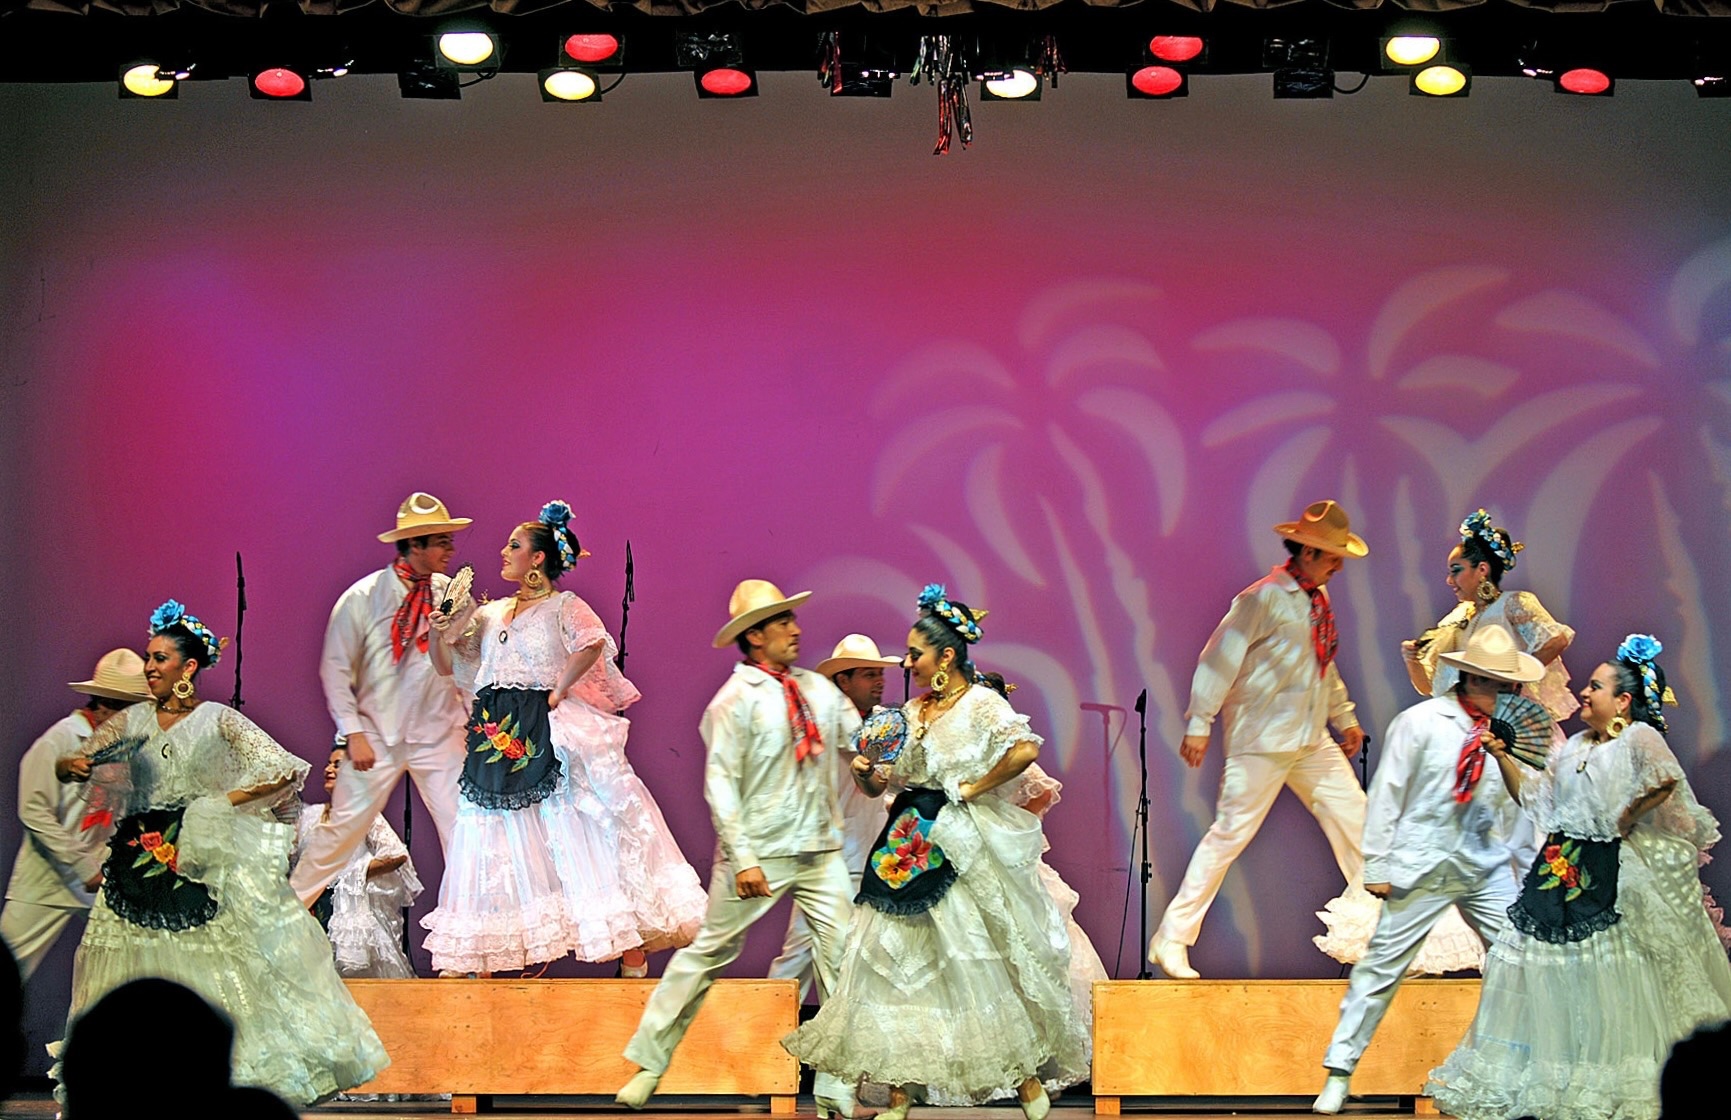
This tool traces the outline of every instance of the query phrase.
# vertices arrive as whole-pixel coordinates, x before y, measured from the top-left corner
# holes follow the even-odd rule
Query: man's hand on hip
[[[736,892],[739,898],[769,897],[771,892],[768,882],[761,868],[753,866],[736,874]]]

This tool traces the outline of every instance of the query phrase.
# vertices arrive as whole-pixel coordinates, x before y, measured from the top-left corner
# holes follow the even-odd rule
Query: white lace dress
[[[688,944],[701,924],[708,897],[674,840],[657,805],[624,756],[629,722],[616,714],[641,696],[613,664],[616,646],[591,608],[575,594],[561,591],[508,617],[509,599],[482,605],[454,648],[458,684],[470,692],[486,687],[551,690],[572,653],[601,641],[601,654],[549,716],[552,747],[562,770],[557,786],[544,800],[520,809],[486,809],[463,797],[449,843],[437,908],[422,919],[435,969],[467,972],[515,970],[572,954],[584,961],[608,961],[635,947],[654,950]]]
[[[153,704],[137,704],[99,729],[87,748],[92,754],[123,740],[136,744],[116,762],[98,767],[90,790],[115,813],[185,808],[173,845],[177,874],[204,887],[217,904],[213,917],[188,929],[151,928],[122,918],[108,905],[106,886],[98,896],[74,962],[71,1021],[109,991],[136,978],[161,977],[186,985],[228,1013],[234,1022],[233,1082],[264,1087],[301,1106],[363,1083],[389,1063],[380,1040],[338,976],[324,932],[291,892],[286,877],[296,830],[276,818],[275,809],[295,797],[309,769],[238,711],[207,701],[167,730],[159,729]],[[234,807],[226,794],[286,780],[282,793]]]
[[[969,1105],[1011,1096],[1022,1081],[1037,1075],[1053,1090],[1088,1077],[1089,1025],[1080,1019],[1069,978],[1071,951],[1065,920],[1037,875],[1043,840],[1038,818],[1013,803],[1014,781],[963,803],[957,787],[981,777],[1017,742],[1040,741],[1003,698],[985,687],[973,687],[919,739],[911,739],[896,762],[891,781],[895,786],[942,790],[947,798],[929,836],[959,872],[946,893],[924,913],[894,916],[864,904],[855,906],[837,987],[815,1018],[783,1041],[787,1049],[812,1067],[850,1082],[907,1087],[914,1098],[941,1105]],[[916,704],[905,709],[917,727]]]
[[[1046,861],[1043,854],[1050,851],[1049,841],[1042,835],[1042,857],[1037,865],[1040,881],[1064,918],[1070,943],[1069,979],[1079,1021],[1088,1026],[1091,1053],[1092,991],[1095,981],[1108,979],[1108,974],[1091,940],[1073,916],[1080,897]],[[1035,762],[1022,773],[1010,794],[1013,803],[1032,812],[1043,821],[1049,811],[1061,801],[1062,784],[1048,774]]]
[[[408,979],[417,976],[403,949],[404,912],[424,890],[404,843],[382,815],[375,819],[363,843],[331,885],[331,914],[328,932],[338,970],[345,978]],[[328,806],[313,805],[302,808],[297,831],[297,855],[309,832],[328,812]],[[400,857],[405,860],[397,869],[368,877],[366,868],[374,860]]]
[[[1489,950],[1479,1010],[1464,1041],[1431,1076],[1430,1093],[1444,1113],[1467,1120],[1501,1120],[1531,1116],[1544,1120],[1651,1120],[1658,1115],[1658,1078],[1671,1046],[1699,1026],[1731,1018],[1731,968],[1703,904],[1698,869],[1701,855],[1720,837],[1716,821],[1697,801],[1674,755],[1659,732],[1638,722],[1617,738],[1598,745],[1584,732],[1553,749],[1546,772],[1529,781],[1522,798],[1540,832],[1603,842],[1617,839],[1620,814],[1637,798],[1667,782],[1676,782],[1672,795],[1639,821],[1617,851],[1616,922],[1579,940],[1552,944],[1511,927]]]
[[[1506,629],[1520,649],[1532,655],[1560,635],[1573,639],[1573,629],[1555,620],[1532,592],[1511,590],[1486,606],[1461,602],[1437,624],[1437,636],[1419,657],[1432,682],[1431,696],[1449,695],[1459,681],[1459,669],[1439,658],[1442,653],[1460,651],[1480,628],[1493,625]],[[1380,917],[1381,902],[1357,885],[1351,886],[1317,913],[1328,931],[1312,939],[1322,952],[1346,964],[1356,963],[1363,955]],[[1408,972],[1430,974],[1482,970],[1486,947],[1451,905],[1430,933]],[[1579,708],[1579,701],[1570,691],[1568,673],[1560,656],[1545,666],[1545,677],[1521,687],[1522,694],[1544,705],[1559,726]],[[1519,880],[1537,849],[1523,820],[1523,835],[1510,838],[1520,866],[1509,873]],[[1554,733],[1554,744],[1561,744],[1564,738],[1560,729]]]

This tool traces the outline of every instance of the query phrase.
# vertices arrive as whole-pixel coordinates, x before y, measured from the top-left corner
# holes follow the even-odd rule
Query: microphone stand
[[[634,583],[634,562],[631,544],[627,539],[625,553],[625,570],[621,620],[618,638],[618,652],[614,660],[617,668],[623,673],[627,656],[626,645],[626,633],[628,625],[630,608],[636,597]]]
[[[1149,853],[1149,824],[1150,806],[1148,792],[1147,753],[1147,689],[1143,688],[1135,704],[1135,709],[1139,718],[1139,745],[1140,787],[1136,815],[1141,832],[1141,860],[1140,883],[1141,947],[1138,953],[1143,963],[1137,979],[1152,979],[1146,949],[1149,944],[1148,921],[1148,895],[1152,874]]]
[[[237,612],[235,634],[233,642],[234,650],[234,690],[231,700],[231,706],[237,710],[243,706],[242,691],[242,632],[247,604],[241,552],[236,552],[237,586]]]

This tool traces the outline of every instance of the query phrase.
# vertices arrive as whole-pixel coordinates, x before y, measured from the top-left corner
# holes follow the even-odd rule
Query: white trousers
[[[1466,922],[1488,946],[1509,923],[1507,911],[1517,898],[1519,887],[1506,864],[1483,873],[1469,874],[1445,867],[1430,872],[1414,887],[1394,890],[1384,902],[1376,930],[1362,958],[1354,965],[1337,1024],[1323,1063],[1330,1070],[1352,1073],[1371,1040],[1408,968],[1419,952],[1426,937],[1451,904],[1457,906]]]
[[[792,909],[780,954],[772,961],[766,976],[771,979],[796,979],[799,983],[799,1000],[803,1004],[809,996],[815,977],[815,956],[816,938],[801,906],[796,903]],[[862,882],[863,872],[850,873],[851,884],[850,899],[857,897]]]
[[[22,982],[26,981],[40,965],[72,918],[84,916],[89,911],[82,907],[48,906],[16,899],[8,899],[0,911],[0,937],[15,956]]]
[[[435,744],[374,745],[378,757],[373,767],[363,773],[346,761],[340,768],[332,796],[330,816],[312,828],[290,878],[290,885],[304,905],[310,905],[347,865],[405,773],[413,779],[438,833],[442,853],[448,846],[457,813],[459,779],[464,761],[465,741],[463,729],[459,726],[446,741]]]
[[[692,943],[673,954],[623,1055],[642,1069],[658,1074],[665,1072],[673,1051],[699,1009],[713,981],[740,955],[749,929],[783,895],[792,892],[796,904],[809,923],[816,946],[814,963],[820,998],[833,988],[842,957],[842,941],[852,913],[850,877],[839,849],[795,857],[764,858],[760,866],[770,886],[770,897],[738,898],[734,870],[724,859],[715,860],[704,923]],[[834,1098],[842,1087],[820,1071],[815,1088],[818,1095]]]
[[[1192,857],[1178,891],[1168,905],[1157,932],[1159,939],[1194,945],[1205,916],[1233,862],[1259,830],[1282,786],[1290,787],[1320,823],[1347,884],[1360,883],[1363,863],[1361,845],[1367,799],[1348,760],[1336,744],[1326,741],[1319,746],[1291,752],[1234,755],[1226,758],[1215,818]]]

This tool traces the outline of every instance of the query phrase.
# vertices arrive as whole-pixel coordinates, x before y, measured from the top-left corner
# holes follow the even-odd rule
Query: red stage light
[[[719,97],[731,97],[743,95],[753,88],[754,80],[751,75],[741,70],[726,67],[709,70],[700,75],[699,81],[703,89],[711,95]]]
[[[574,60],[586,63],[597,63],[605,61],[613,57],[619,52],[620,42],[615,36],[608,34],[579,34],[566,37],[564,45],[565,52]]]
[[[1603,72],[1592,68],[1576,68],[1564,72],[1557,79],[1558,86],[1567,92],[1585,95],[1597,95],[1605,92],[1611,87],[1611,78]]]
[[[1183,84],[1183,75],[1173,68],[1164,66],[1148,66],[1137,70],[1131,77],[1132,84],[1139,92],[1152,97],[1161,97],[1171,94]]]
[[[267,96],[277,98],[294,98],[306,90],[306,81],[300,74],[288,69],[279,67],[263,70],[254,76],[253,83],[258,92]]]
[[[1158,35],[1151,38],[1148,48],[1153,57],[1170,62],[1186,62],[1194,59],[1201,54],[1205,43],[1201,37]]]

